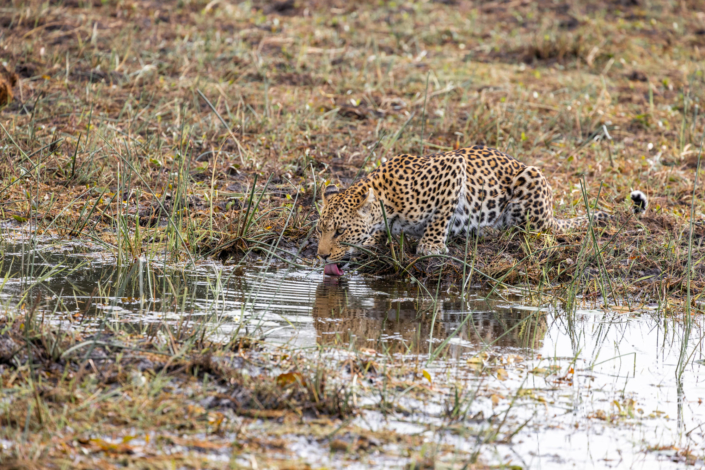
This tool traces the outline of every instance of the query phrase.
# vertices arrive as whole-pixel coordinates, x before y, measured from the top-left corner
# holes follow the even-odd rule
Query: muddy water
[[[242,270],[204,262],[193,269],[180,269],[155,260],[131,263],[118,268],[114,259],[90,246],[77,243],[41,245],[33,250],[22,244],[4,244],[0,276],[8,278],[0,297],[11,300],[21,299],[31,305],[39,301],[41,311],[52,311],[57,319],[70,317],[83,323],[114,321],[138,331],[154,324],[179,324],[183,327],[208,321],[224,341],[237,332],[263,337],[272,342],[303,346],[324,345],[357,346],[395,353],[427,353],[450,336],[451,345],[492,345],[501,347],[538,348],[546,329],[545,317],[535,315],[536,309],[522,306],[520,297],[508,294],[487,299],[479,292],[464,301],[457,297],[451,299],[409,282],[397,282],[352,275],[341,278],[326,277],[318,270]]]
[[[472,402],[467,416],[506,417],[506,431],[517,430],[510,443],[483,447],[482,457],[494,462],[515,464],[528,468],[681,468],[687,461],[677,450],[689,447],[695,467],[702,467],[705,450],[705,374],[702,345],[704,318],[696,314],[686,350],[682,352],[684,324],[666,315],[654,304],[641,304],[632,312],[587,306],[568,316],[559,303],[540,306],[511,292],[473,292],[465,299],[449,296],[434,287],[349,275],[339,279],[323,276],[320,270],[266,269],[239,269],[206,262],[189,269],[174,267],[158,259],[117,267],[114,259],[91,245],[51,241],[35,247],[20,243],[3,243],[1,276],[6,279],[0,298],[8,309],[19,303],[34,305],[55,322],[68,322],[90,328],[113,322],[134,332],[148,333],[155,325],[167,324],[177,329],[208,322],[215,337],[225,340],[236,334],[263,336],[270,342],[308,349],[322,344],[372,349],[424,361],[443,344],[450,344],[449,352],[424,365],[436,377],[447,377],[469,389],[482,385],[484,391]],[[429,442],[449,445],[463,452],[473,452],[479,444],[469,436],[477,427],[471,419],[450,430],[441,425],[446,404],[442,399],[417,402],[412,398],[399,402],[409,410],[408,416],[383,418],[371,412],[360,418],[358,425],[427,435]],[[508,365],[488,377],[476,373],[478,360],[492,357]],[[680,357],[688,360],[679,379],[676,373]],[[325,454],[315,459],[324,464]]]

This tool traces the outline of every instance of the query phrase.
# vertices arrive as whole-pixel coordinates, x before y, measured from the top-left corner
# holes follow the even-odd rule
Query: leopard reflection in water
[[[547,330],[546,315],[529,309],[508,307],[505,300],[440,300],[435,324],[433,320],[434,303],[407,292],[398,292],[394,295],[373,289],[373,283],[361,288],[359,283],[351,283],[345,278],[326,277],[317,287],[312,312],[318,343],[324,345],[348,346],[352,341],[357,348],[370,348],[391,353],[428,353],[431,338],[435,348],[458,328],[459,332],[453,336],[463,344],[481,347],[488,345],[503,347],[525,348],[537,350],[541,347]],[[472,317],[463,323],[469,313]]]

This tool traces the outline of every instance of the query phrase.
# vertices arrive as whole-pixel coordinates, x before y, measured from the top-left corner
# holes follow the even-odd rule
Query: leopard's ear
[[[366,193],[367,194],[363,194],[363,200],[358,208],[358,212],[361,216],[365,216],[371,213],[373,208],[377,203],[377,201],[373,190],[371,186]]]
[[[328,185],[325,189],[322,194],[322,200],[325,205],[332,195],[339,193],[339,189],[334,185]]]

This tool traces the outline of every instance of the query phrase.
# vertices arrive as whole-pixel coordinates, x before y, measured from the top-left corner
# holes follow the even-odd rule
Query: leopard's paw
[[[484,227],[479,230],[479,236],[484,237],[493,238],[497,238],[501,236],[502,232],[502,230],[498,228],[492,227]]]
[[[417,250],[417,255],[421,255],[425,256],[432,255],[444,254],[448,253],[448,248],[443,244],[429,244],[419,243]]]
[[[384,232],[378,232],[373,235],[367,238],[367,239],[363,244],[363,246],[371,246],[382,245],[387,239],[387,234]]]

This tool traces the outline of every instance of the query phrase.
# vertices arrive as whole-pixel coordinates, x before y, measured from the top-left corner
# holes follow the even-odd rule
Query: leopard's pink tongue
[[[324,270],[324,274],[332,276],[341,276],[345,273],[340,269],[336,263],[332,263],[334,264],[329,264],[325,265]]]

